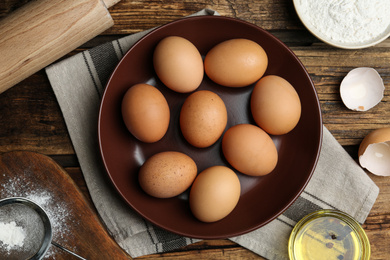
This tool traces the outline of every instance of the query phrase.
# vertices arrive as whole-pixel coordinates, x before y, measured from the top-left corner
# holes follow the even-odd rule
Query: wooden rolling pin
[[[113,20],[107,9],[121,0],[34,0],[26,4],[1,20],[0,21],[0,93],[1,93],[53,62],[109,28],[114,24]]]

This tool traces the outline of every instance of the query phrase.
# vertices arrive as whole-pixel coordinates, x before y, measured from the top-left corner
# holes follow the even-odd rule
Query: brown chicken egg
[[[197,176],[190,190],[190,199],[189,197],[191,211],[198,220],[205,222],[214,222],[223,219],[233,211],[239,201],[241,189],[240,182],[236,174],[229,168],[225,166],[213,166],[206,169]]]
[[[141,188],[148,194],[154,197],[161,198],[168,198],[176,196],[182,193],[190,187],[194,180],[197,174],[197,166],[193,159],[184,153],[172,151],[167,151],[158,153],[147,159],[140,169],[138,178]]]
[[[197,48],[188,40],[182,37],[176,36],[169,36],[160,41],[154,50],[153,59],[153,63],[155,71],[158,77],[166,86],[174,91],[182,93],[187,93],[197,89],[202,81],[204,74],[203,60]]]
[[[180,125],[181,131],[186,140],[195,147],[202,148],[207,147],[215,143],[221,136],[227,124],[227,112],[226,107],[222,99],[216,93],[206,90],[200,90],[202,91],[197,91],[188,96],[182,106],[180,113]]]
[[[222,140],[222,150],[225,157],[231,166],[242,173],[252,176],[261,176],[271,173],[276,166],[278,159],[278,153],[275,145],[272,139],[267,133],[257,126],[249,124],[239,124],[228,129],[225,133]]]
[[[163,94],[155,87],[147,84],[136,84],[128,89],[123,98],[121,106],[123,120],[127,128],[133,136],[142,141],[148,143],[158,142],[166,133],[169,125],[170,117],[170,112],[168,104]]]
[[[301,103],[298,94],[292,85],[288,81],[281,77],[274,75],[268,75],[259,80],[256,84],[252,93],[250,102],[252,115],[258,126],[259,126],[268,133],[274,135],[280,135],[288,133],[298,124],[301,114]]]
[[[204,61],[205,71],[207,75],[210,79],[218,84],[229,87],[243,87],[254,83],[262,77],[266,70],[268,65],[268,58],[264,49],[257,43],[248,39],[237,38],[239,39],[233,39],[222,42],[212,48],[207,54]]]

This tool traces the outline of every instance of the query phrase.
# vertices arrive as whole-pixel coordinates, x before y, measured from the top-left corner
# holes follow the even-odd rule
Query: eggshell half
[[[352,70],[345,76],[340,85],[340,93],[342,100],[346,107],[352,110],[359,111],[366,111],[372,108],[378,104],[382,100],[384,96],[384,91],[385,87],[382,79],[378,72],[374,68],[360,67]]]
[[[361,166],[369,171],[374,174],[382,176],[390,176],[390,128],[381,128],[375,130],[371,132],[364,138],[359,147],[358,156],[359,154],[359,162]]]

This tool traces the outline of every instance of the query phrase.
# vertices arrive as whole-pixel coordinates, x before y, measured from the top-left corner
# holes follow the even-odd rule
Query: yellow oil
[[[301,228],[301,230],[297,233],[294,245],[294,249],[295,259],[303,259],[328,260],[332,259],[337,260],[357,260],[361,259],[362,253],[360,241],[359,239],[351,227],[344,222],[334,217],[321,217],[313,220]]]
[[[301,219],[296,225],[292,231],[290,236],[288,248],[290,260],[370,260],[370,244],[368,238],[363,229],[357,221],[347,214],[337,210],[326,209],[313,212]]]

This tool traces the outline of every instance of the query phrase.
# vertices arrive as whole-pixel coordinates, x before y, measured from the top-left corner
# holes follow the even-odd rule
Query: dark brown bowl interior
[[[299,60],[282,42],[264,30],[252,24],[236,19],[214,16],[202,16],[182,19],[160,27],[150,33],[135,44],[123,58],[111,76],[103,96],[99,118],[99,138],[101,154],[108,174],[118,192],[129,205],[146,219],[167,230],[188,237],[208,239],[226,238],[243,234],[263,226],[284,212],[300,194],[310,179],[316,165],[322,141],[322,124],[320,107],[316,91],[308,74]],[[163,85],[156,76],[153,68],[152,59],[153,50],[158,42],[165,37],[172,35],[182,36],[191,41],[204,56],[214,45],[225,40],[235,38],[246,38],[258,42],[268,54],[269,64],[266,74],[274,74],[286,78],[296,89],[302,102],[302,116],[296,128],[286,135],[272,137],[278,149],[279,161],[275,170],[265,177],[249,177],[237,172],[242,188],[240,200],[233,212],[225,218],[215,223],[203,223],[194,218],[190,211],[188,203],[188,192],[171,199],[159,199],[151,197],[142,191],[137,180],[138,169],[146,159],[157,152],[172,150],[184,152],[193,158],[197,164],[199,172],[213,165],[229,165],[222,156],[220,140],[211,147],[202,149],[195,148],[187,143],[180,132],[179,123],[180,108],[188,94],[175,93]],[[122,120],[120,108],[122,98],[127,89],[137,83],[149,83],[159,88],[168,101],[171,112],[171,120],[167,134],[159,142],[152,144],[143,143],[135,139],[127,130]],[[199,89],[206,89],[216,92],[224,101],[228,111],[228,123],[225,130],[234,125],[242,123],[254,123],[250,112],[249,99],[254,85],[242,88],[229,88],[220,86],[214,83],[205,76]]]

